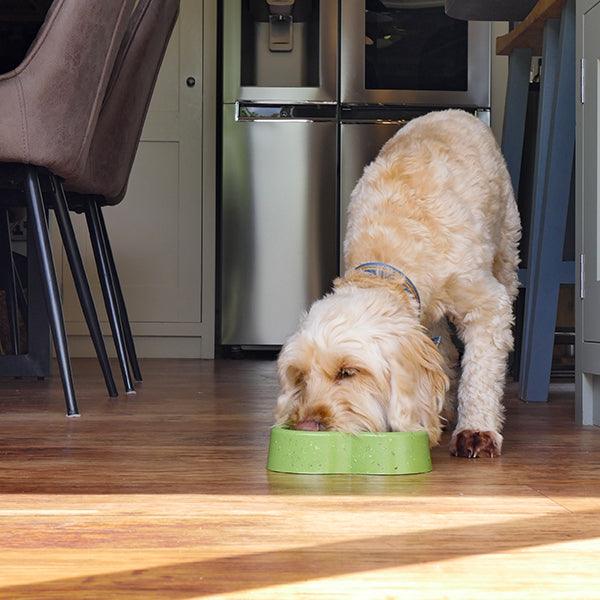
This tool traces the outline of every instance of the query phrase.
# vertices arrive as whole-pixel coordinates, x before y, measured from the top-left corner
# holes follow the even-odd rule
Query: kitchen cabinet
[[[577,253],[579,257],[580,275],[577,282],[576,349],[576,401],[577,421],[587,425],[600,425],[600,263],[599,230],[600,224],[599,157],[600,131],[598,117],[598,88],[599,84],[598,67],[600,56],[600,2],[596,0],[577,1],[577,43],[579,75],[578,79],[576,167],[577,209]]]
[[[214,191],[215,137],[216,0],[182,0],[180,14],[167,50],[148,113],[125,199],[118,206],[105,208],[105,215],[139,353],[143,357],[211,358],[214,354],[214,298],[215,196]],[[73,356],[93,356],[93,350],[65,258],[62,259],[62,275],[64,311]],[[105,335],[110,336],[84,218],[76,218],[76,230]]]

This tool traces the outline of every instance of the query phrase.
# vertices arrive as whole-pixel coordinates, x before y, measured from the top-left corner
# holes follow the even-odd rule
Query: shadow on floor
[[[485,554],[512,551],[536,546],[600,538],[600,511],[583,511],[578,513],[562,512],[535,518],[517,519],[511,522],[413,532],[402,535],[384,535],[341,542],[274,551],[247,554],[193,562],[185,562],[145,569],[135,569],[97,575],[68,578],[28,585],[0,587],[0,598],[63,598],[86,597],[119,599],[135,594],[142,598],[164,597],[165,593],[172,599],[195,598],[210,594],[239,592],[271,586],[289,584],[382,569],[387,569]],[[589,547],[590,556],[600,551],[600,539],[595,547]],[[593,570],[593,560],[588,567]]]

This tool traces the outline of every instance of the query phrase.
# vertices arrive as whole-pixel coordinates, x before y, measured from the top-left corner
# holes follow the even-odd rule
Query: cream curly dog
[[[443,425],[453,416],[456,395],[458,415],[450,446],[452,454],[468,457],[501,454],[503,414],[502,400],[507,356],[512,347],[513,301],[517,292],[518,243],[520,236],[520,221],[506,165],[489,128],[473,116],[457,109],[427,114],[410,122],[385,144],[375,161],[368,165],[352,194],[345,246],[346,274],[334,282],[334,292],[315,302],[281,352],[278,365],[282,391],[277,403],[276,422],[308,430],[330,429],[350,432],[427,430],[432,445],[439,443]],[[456,386],[457,352],[451,342],[446,319],[452,322],[465,345],[460,380]],[[439,347],[431,338],[442,338]]]

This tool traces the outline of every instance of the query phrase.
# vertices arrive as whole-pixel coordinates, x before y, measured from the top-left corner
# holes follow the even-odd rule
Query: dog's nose
[[[309,431],[319,431],[323,429],[323,425],[319,421],[313,420],[304,420],[295,424],[294,429],[298,430]]]

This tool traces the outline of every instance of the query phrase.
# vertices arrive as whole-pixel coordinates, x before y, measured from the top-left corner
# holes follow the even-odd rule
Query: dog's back
[[[446,110],[427,114],[410,122],[386,143],[375,160],[365,170],[352,195],[345,246],[345,255],[347,268],[368,260],[386,260],[407,268],[422,280],[441,283],[457,271],[492,271],[509,288],[512,296],[516,291],[517,246],[520,235],[520,222],[506,165],[490,129],[475,117],[461,110]],[[429,269],[429,273],[414,273],[414,269]]]

